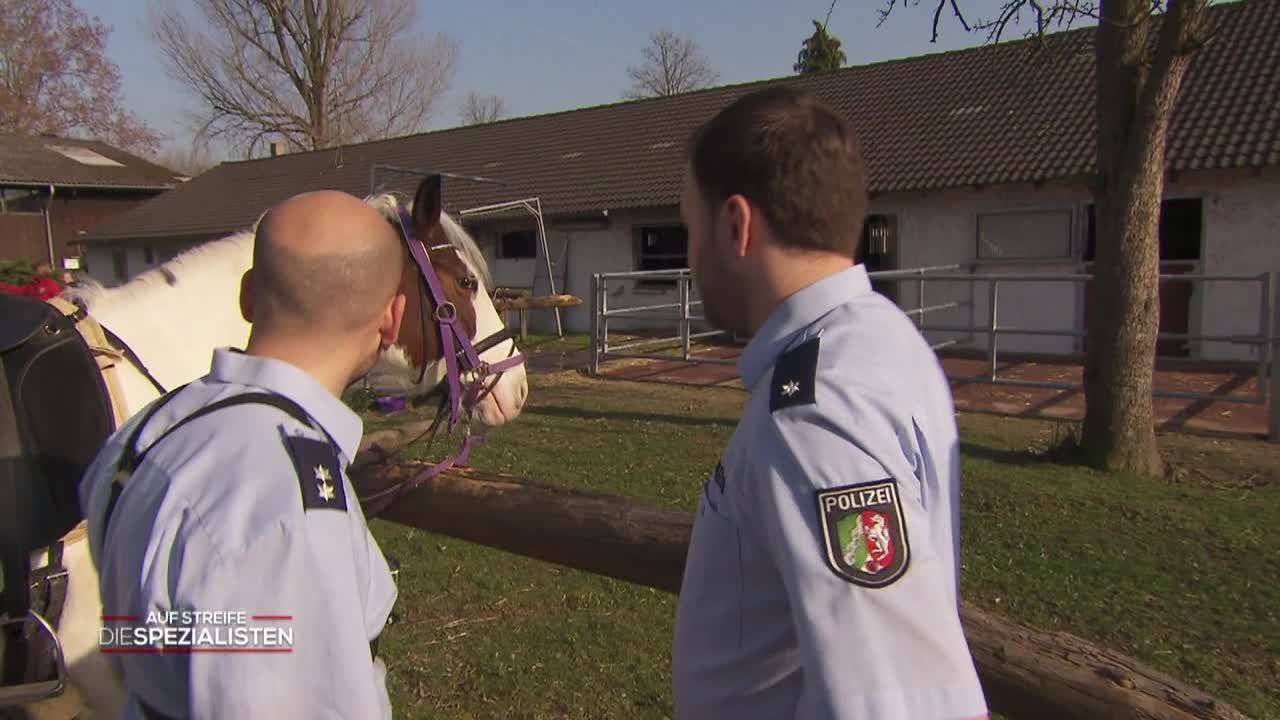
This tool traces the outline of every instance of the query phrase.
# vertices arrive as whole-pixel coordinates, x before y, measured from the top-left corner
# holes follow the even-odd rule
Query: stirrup
[[[52,626],[41,614],[33,610],[29,610],[25,618],[0,618],[0,629],[15,625],[24,626],[30,623],[37,625],[37,630],[48,633],[54,652],[56,675],[54,679],[24,683],[7,686],[0,686],[0,707],[19,706],[50,699],[61,695],[66,687],[67,673],[62,646]]]

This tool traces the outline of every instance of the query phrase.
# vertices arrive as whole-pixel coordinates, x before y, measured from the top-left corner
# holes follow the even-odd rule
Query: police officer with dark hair
[[[673,654],[674,699],[677,718],[938,720],[984,717],[988,710],[960,624],[958,605],[958,437],[949,385],[930,346],[895,304],[872,290],[866,270],[855,259],[867,202],[862,154],[850,123],[805,92],[776,86],[741,98],[708,122],[692,139],[681,204],[689,241],[690,263],[708,321],[723,330],[751,338],[737,365],[750,394],[744,416],[701,496],[678,606]]]
[[[154,626],[146,619],[183,617],[173,638],[185,648],[213,641],[212,649],[288,649],[284,652],[197,652],[112,654],[128,694],[123,718],[390,718],[384,666],[373,646],[392,609],[397,594],[390,569],[368,527],[346,472],[362,436],[362,420],[339,399],[345,387],[371,369],[380,348],[396,340],[406,300],[397,290],[405,255],[398,235],[376,210],[346,193],[325,191],[295,196],[268,211],[257,225],[252,266],[242,282],[241,309],[253,328],[245,350],[217,349],[208,375],[151,404],[115,433],[87,473],[81,489],[93,556],[99,572],[104,615],[134,618],[130,626]],[[123,623],[106,619],[107,630],[118,631]]]

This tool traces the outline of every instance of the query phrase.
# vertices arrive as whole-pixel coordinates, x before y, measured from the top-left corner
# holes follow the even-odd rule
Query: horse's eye
[[[473,291],[477,289],[477,281],[471,277],[463,277],[460,281],[460,285],[463,290]]]

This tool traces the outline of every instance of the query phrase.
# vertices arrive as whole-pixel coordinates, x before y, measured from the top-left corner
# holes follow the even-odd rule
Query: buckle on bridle
[[[456,308],[452,302],[447,301],[437,305],[435,312],[436,320],[442,322],[452,322],[456,317],[457,313]]]

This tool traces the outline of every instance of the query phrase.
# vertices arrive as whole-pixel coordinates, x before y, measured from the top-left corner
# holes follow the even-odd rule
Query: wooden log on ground
[[[551,486],[459,467],[442,474],[425,485],[404,494],[380,515],[382,519],[511,552],[517,554],[671,592],[679,592],[691,528],[691,516],[686,512],[626,501],[618,496]],[[363,466],[353,470],[352,477],[364,495],[375,488],[406,480],[425,466],[416,462],[387,467]],[[365,479],[376,473],[377,483]]]
[[[693,520],[692,514],[609,494],[570,489],[461,467],[446,472],[425,485],[402,495],[381,517],[394,522],[554,563],[678,594]],[[1248,720],[1237,709],[1133,659],[1066,633],[1048,633],[1005,619],[964,602],[960,617],[991,709],[1018,720]],[[387,463],[382,448],[371,448],[351,470],[352,480],[364,495],[411,477],[427,466],[417,462]],[[387,434],[382,440],[396,444],[396,437]]]
[[[493,300],[495,308],[499,312],[511,310],[537,310],[572,307],[582,304],[582,298],[568,294],[558,294],[549,296],[525,297],[506,298],[498,297]]]

